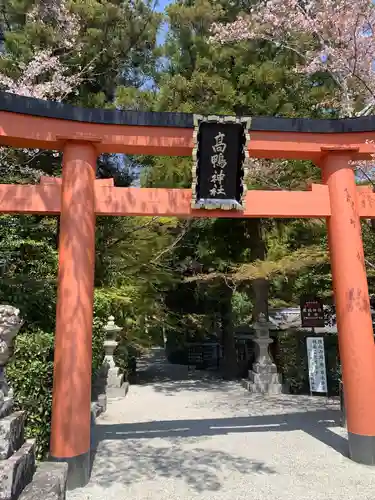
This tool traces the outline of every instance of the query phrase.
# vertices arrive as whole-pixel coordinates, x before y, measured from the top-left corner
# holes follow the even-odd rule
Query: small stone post
[[[0,305],[0,417],[8,405],[12,406],[12,391],[10,390],[6,380],[5,367],[12,355],[13,351],[13,342],[15,337],[23,324],[23,320],[20,317],[20,310],[10,305]]]
[[[122,328],[116,325],[113,316],[109,316],[107,324],[104,328],[106,335],[106,339],[104,343],[105,353],[105,362],[108,368],[107,381],[107,388],[120,388],[124,381],[124,377],[118,374],[118,369],[116,366],[113,356],[114,351],[118,344],[116,338],[118,334],[122,331]]]

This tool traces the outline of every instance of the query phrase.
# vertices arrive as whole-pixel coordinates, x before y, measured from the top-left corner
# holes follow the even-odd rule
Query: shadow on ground
[[[197,492],[221,490],[227,476],[238,473],[246,476],[246,482],[256,475],[277,475],[279,471],[266,463],[223,451],[206,447],[201,441],[216,436],[253,433],[302,431],[344,456],[347,456],[347,440],[330,429],[339,425],[340,414],[337,402],[323,398],[285,395],[269,396],[251,394],[239,386],[239,382],[225,382],[213,374],[188,372],[187,366],[167,364],[163,352],[155,350],[142,360],[138,368],[138,383],[164,395],[177,396],[185,392],[194,392],[196,397],[189,407],[209,408],[209,414],[220,410],[221,418],[185,419],[112,424],[100,423],[95,429],[93,456],[95,462],[91,483],[103,487],[108,487],[117,482],[126,485],[159,479],[167,480],[180,479]],[[154,413],[150,407],[150,417]]]
[[[115,482],[128,485],[138,482],[163,478],[168,479],[181,479],[190,487],[199,492],[208,491],[218,491],[222,486],[220,475],[222,471],[237,472],[244,474],[273,474],[277,472],[260,461],[251,461],[243,457],[233,455],[217,450],[209,450],[201,448],[185,449],[178,445],[160,446],[130,439],[124,444],[121,437],[115,443],[108,441],[100,443],[100,453],[96,457],[93,482],[103,487],[109,487]],[[110,433],[112,437],[108,435],[106,439],[112,439],[114,434]]]
[[[180,478],[197,491],[215,491],[221,488],[220,471],[235,471],[245,474],[276,474],[277,470],[260,461],[254,461],[220,451],[199,448],[183,449],[180,443],[189,444],[190,438],[207,438],[218,435],[228,435],[233,433],[270,432],[284,432],[301,430],[347,457],[347,440],[328,429],[338,425],[339,413],[335,410],[315,411],[293,413],[278,415],[192,420],[178,420],[121,424],[99,425],[96,429],[96,445],[100,447],[100,452],[96,457],[94,475],[94,482],[102,486],[108,486],[116,481],[126,484],[154,479],[158,476],[166,478]],[[158,438],[169,441],[161,447]]]
[[[136,381],[137,385],[150,385],[156,392],[160,392],[169,395],[175,395],[182,391],[204,391],[208,389],[211,391],[218,390],[223,391],[223,381],[218,371],[201,371],[186,365],[173,364],[168,362],[165,355],[164,349],[153,349],[137,362],[137,374]]]
[[[97,431],[98,441],[107,440],[123,440],[163,438],[190,437],[204,437],[237,433],[295,431],[301,430],[342,454],[347,456],[347,440],[328,429],[338,425],[338,411],[316,411],[276,415],[194,420],[178,420],[121,424],[99,425]]]

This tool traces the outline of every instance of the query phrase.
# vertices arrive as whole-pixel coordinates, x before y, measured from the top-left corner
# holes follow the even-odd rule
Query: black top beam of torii
[[[189,113],[171,112],[130,111],[99,109],[82,108],[63,103],[21,96],[5,92],[0,92],[0,111],[50,118],[99,124],[134,126],[183,128],[194,128],[194,115]],[[350,133],[375,132],[375,116],[369,116],[353,118],[335,119],[292,118],[260,116],[252,118],[250,130],[270,132],[311,133]]]

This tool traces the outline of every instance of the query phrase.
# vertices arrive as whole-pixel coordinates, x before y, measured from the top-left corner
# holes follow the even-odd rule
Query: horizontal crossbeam
[[[67,104],[41,100],[0,92],[0,145],[23,148],[36,148],[50,150],[62,150],[66,142],[70,140],[95,143],[98,153],[117,153],[146,155],[191,156],[193,145],[193,128],[194,122],[192,114],[110,110],[78,108]],[[343,148],[357,152],[352,159],[370,159],[375,150],[375,116],[367,117],[337,120],[326,120],[272,117],[255,117],[251,119],[250,131],[249,154],[254,157],[274,159],[278,158],[311,160],[318,163],[324,150]]]
[[[193,147],[193,129],[189,128],[156,127],[138,126],[111,125],[62,120],[51,118],[41,118],[29,115],[19,115],[12,113],[0,111],[0,145],[21,148],[36,148],[50,150],[62,150],[66,142],[70,140],[95,143],[98,153],[118,153],[142,155],[191,156]],[[305,159],[318,162],[322,155],[322,150],[344,148],[358,151],[353,158],[358,159],[369,159],[374,152],[374,145],[370,141],[375,141],[375,132],[362,133],[330,134],[281,132],[251,131],[250,135],[249,150],[250,157],[269,158]]]
[[[318,218],[330,216],[330,208],[328,190],[327,186],[313,184],[310,191],[248,191],[246,198],[246,207],[244,211],[200,210],[191,209],[191,189],[139,188],[131,188],[114,187],[112,179],[96,180],[96,215],[126,216],[172,216],[184,218],[195,217],[242,218]],[[61,179],[55,178],[41,178],[41,185],[12,185],[4,184],[0,185],[0,213],[33,214],[59,214],[61,209]],[[375,195],[370,188],[358,188],[359,213],[360,217],[369,218],[375,218]]]

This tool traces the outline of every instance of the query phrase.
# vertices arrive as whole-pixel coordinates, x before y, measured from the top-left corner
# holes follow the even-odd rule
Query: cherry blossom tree
[[[68,50],[78,51],[82,48],[79,40],[80,22],[78,16],[69,11],[67,0],[38,0],[26,14],[26,27],[38,22],[40,29],[53,28],[53,37],[50,47],[46,49],[36,46],[26,61],[12,57],[6,50],[2,52],[1,57],[5,63],[0,70],[0,87],[3,91],[23,96],[60,101],[73,92],[82,80],[82,73],[78,70],[69,68],[62,60],[62,55],[55,54],[58,47],[60,54]],[[38,180],[42,172],[29,167],[30,163],[42,153],[37,149],[23,149],[21,153],[25,158],[15,166],[14,161],[14,153],[12,149],[1,147],[0,152],[1,169],[5,169],[9,172],[15,169],[19,172]],[[59,157],[59,152],[52,152],[53,157]]]
[[[37,51],[28,64],[20,62],[15,62],[14,67],[19,70],[19,76],[12,78],[0,72],[0,84],[3,90],[7,92],[25,96],[46,99],[60,100],[65,96],[72,92],[75,87],[80,83],[80,74],[69,74],[68,68],[64,65],[58,56],[54,56],[51,50]]]
[[[216,24],[212,25],[213,41],[223,43],[255,39],[268,41],[295,53],[297,61],[296,70],[316,78],[323,73],[330,76],[337,89],[330,101],[320,104],[331,110],[335,108],[340,116],[361,116],[373,113],[375,105],[375,74],[374,70],[375,40],[374,34],[375,18],[375,7],[372,0],[262,0],[252,7],[249,12],[238,17],[234,22],[226,24]]]
[[[254,5],[247,14],[240,15],[233,23],[213,24],[211,41],[220,43],[239,42],[247,40],[265,40],[296,55],[296,71],[305,74],[312,79],[312,84],[316,85],[321,82],[323,76],[329,76],[334,85],[334,90],[329,98],[319,104],[320,110],[335,111],[339,117],[358,117],[375,113],[375,6],[372,0],[281,0],[262,0]],[[374,161],[362,161],[355,164],[359,175],[371,182],[374,175]],[[264,171],[264,161],[254,160],[260,171]]]
[[[116,92],[119,86],[141,85],[155,57],[156,33],[162,17],[154,11],[153,0],[103,0],[99,1],[62,0],[7,0],[0,12],[0,26],[5,36],[5,41],[0,57],[0,91],[47,100],[67,101],[72,104],[93,107],[113,106]],[[4,149],[0,151],[0,172],[20,172],[27,165],[29,174],[25,171],[25,178],[43,167],[50,174],[53,165],[61,162],[51,162],[51,153],[27,150]]]
[[[76,86],[80,83],[81,71],[67,67],[62,60],[62,56],[66,50],[80,51],[82,45],[79,38],[80,30],[80,20],[78,16],[70,11],[66,0],[38,0],[26,14],[26,27],[37,23],[39,30],[44,29],[52,30],[52,37],[49,49],[41,48],[37,45],[26,61],[10,58],[6,50],[1,55],[2,59],[8,59],[8,65],[4,65],[7,70],[10,66],[11,71],[0,70],[0,86],[3,91],[31,97],[46,99],[61,100],[73,91]]]

